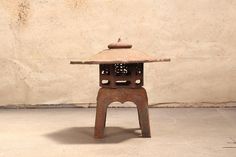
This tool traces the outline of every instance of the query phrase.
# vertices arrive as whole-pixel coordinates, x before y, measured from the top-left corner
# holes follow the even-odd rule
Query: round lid
[[[156,57],[142,53],[132,49],[132,45],[130,44],[125,43],[121,42],[121,39],[117,39],[119,40],[115,43],[112,43],[108,45],[108,49],[106,49],[92,56],[86,60],[82,61],[73,61],[70,63],[75,64],[106,64],[125,63],[137,63],[152,62],[169,61],[169,59],[157,59]]]

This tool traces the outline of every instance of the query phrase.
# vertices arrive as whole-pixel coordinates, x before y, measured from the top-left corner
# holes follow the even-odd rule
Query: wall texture
[[[134,48],[160,57],[168,57],[172,58],[172,63],[149,63],[145,65],[145,86],[148,92],[150,104],[166,102],[213,102],[236,101],[236,0],[197,0],[193,1],[179,0],[134,0],[130,1],[124,0],[0,0],[0,104],[45,104],[68,103],[95,103],[98,87],[98,66],[70,65],[69,60],[83,59],[106,48],[108,44],[115,41],[120,37],[127,42],[132,43]]]

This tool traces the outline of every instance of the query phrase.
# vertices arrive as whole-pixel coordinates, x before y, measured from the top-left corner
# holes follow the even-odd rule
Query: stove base
[[[106,122],[106,117],[107,109],[108,105],[112,103],[113,102],[118,102],[123,103],[129,101],[135,103],[137,107],[140,128],[142,132],[142,137],[151,137],[150,128],[149,118],[148,107],[148,101],[147,94],[145,89],[141,87],[142,88],[133,88],[135,89],[127,88],[114,88],[116,89],[108,88],[100,88],[98,93],[97,100],[96,116],[94,137],[97,138],[103,138],[104,136],[104,130]]]

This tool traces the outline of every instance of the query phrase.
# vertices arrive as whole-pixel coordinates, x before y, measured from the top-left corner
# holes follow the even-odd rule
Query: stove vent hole
[[[139,79],[134,82],[138,85],[141,83],[141,80]]]
[[[126,80],[119,80],[115,82],[117,86],[127,86],[131,84],[131,82]]]
[[[111,82],[108,80],[103,80],[101,81],[102,85],[107,85]]]

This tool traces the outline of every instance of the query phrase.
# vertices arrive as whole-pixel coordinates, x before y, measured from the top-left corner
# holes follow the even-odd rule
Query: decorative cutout
[[[102,80],[101,83],[103,85],[108,85],[110,83],[109,80]]]
[[[105,69],[101,71],[101,74],[104,75],[109,75],[110,74],[109,69]]]
[[[134,82],[138,85],[141,83],[141,80],[139,79]]]
[[[110,73],[109,66],[107,65],[101,65],[101,67],[100,71],[101,75],[110,75]]]
[[[116,76],[126,75],[130,75],[131,72],[130,71],[127,64],[114,64],[114,67]]]

